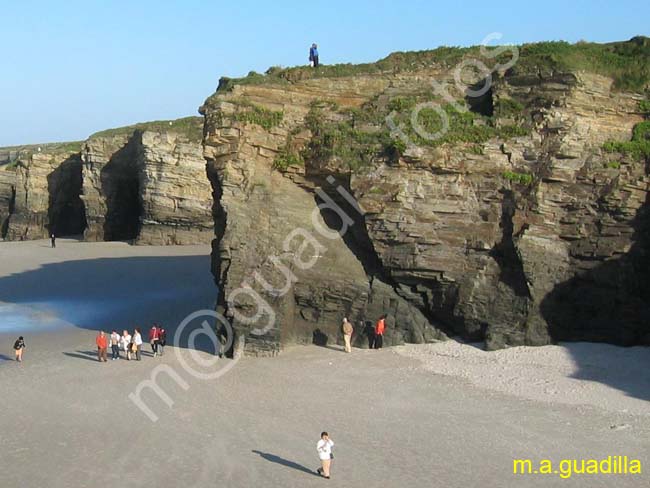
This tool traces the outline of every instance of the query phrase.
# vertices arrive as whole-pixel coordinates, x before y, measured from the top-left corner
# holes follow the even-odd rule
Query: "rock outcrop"
[[[0,151],[0,160],[5,162],[0,168],[0,219],[3,227],[3,237],[12,240],[39,239],[54,233],[59,236],[82,236],[88,241],[121,240],[143,244],[163,245],[209,243],[214,237],[213,227],[211,186],[207,178],[201,145],[202,119],[197,116],[173,121],[147,123],[98,133],[83,143],[46,144],[41,146],[28,146]]]
[[[83,196],[88,222],[85,236],[86,240],[128,240],[143,244],[166,245],[208,243],[213,237],[212,201],[210,184],[207,178],[200,141],[202,126],[199,118],[193,118],[191,131],[162,130],[151,130],[145,127],[130,131],[120,130],[116,133],[100,134],[85,142],[82,150],[84,191]]]
[[[388,313],[387,343],[422,342],[457,334],[467,340],[485,340],[488,348],[546,344],[555,340],[595,340],[630,345],[649,341],[647,222],[648,169],[643,157],[606,152],[606,141],[629,141],[634,128],[644,120],[638,107],[643,95],[614,90],[612,78],[591,72],[550,69],[511,69],[494,73],[492,88],[477,99],[464,100],[466,93],[453,88],[454,72],[442,63],[401,71],[321,78],[296,69],[283,77],[224,82],[200,110],[205,115],[205,157],[214,191],[217,238],[213,246],[213,268],[221,287],[220,305],[246,340],[246,353],[275,354],[286,342],[337,341],[341,317],[348,316],[357,324]],[[414,144],[384,137],[386,115],[403,124],[418,104],[435,101],[450,115],[450,128],[442,142],[428,143],[412,129],[403,130]],[[448,85],[455,108],[449,109],[431,87],[431,80]],[[422,124],[432,132],[435,123],[424,116]],[[485,82],[477,77],[470,81],[478,88]]]

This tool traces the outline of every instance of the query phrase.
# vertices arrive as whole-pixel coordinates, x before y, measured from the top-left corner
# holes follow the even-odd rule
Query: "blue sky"
[[[83,139],[97,130],[151,120],[166,119],[195,114],[197,107],[215,90],[219,76],[241,76],[252,70],[262,72],[272,65],[290,66],[307,63],[308,47],[313,41],[318,42],[322,63],[373,61],[397,50],[419,50],[445,45],[476,45],[490,32],[502,32],[504,44],[544,40],[622,41],[638,34],[649,34],[650,3],[646,0],[593,1],[573,0],[536,2],[516,1],[353,1],[301,2],[248,0],[122,1],[4,1],[0,12],[0,53],[3,70],[0,79],[0,146],[7,145]]]

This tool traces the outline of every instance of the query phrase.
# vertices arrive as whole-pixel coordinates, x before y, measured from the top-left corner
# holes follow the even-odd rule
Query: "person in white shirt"
[[[135,331],[133,337],[133,343],[135,344],[136,350],[135,352],[136,356],[136,360],[140,361],[141,359],[141,351],[143,342],[141,334],[140,328],[135,328]]]
[[[317,444],[317,450],[321,463],[321,467],[317,471],[320,475],[328,479],[330,478],[330,470],[332,459],[333,459],[332,448],[334,446],[334,442],[329,438],[329,434],[326,432],[321,432],[321,438]]]
[[[124,330],[122,336],[120,340],[120,343],[122,347],[126,354],[126,359],[129,360],[131,359],[131,351],[130,349],[132,337],[128,332],[127,330]]]

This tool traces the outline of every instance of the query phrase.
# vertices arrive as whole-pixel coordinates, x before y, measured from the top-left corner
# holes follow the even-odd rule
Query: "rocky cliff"
[[[641,38],[623,44],[601,46],[534,45],[522,48],[519,64],[494,69],[489,81],[483,73],[465,72],[466,89],[457,87],[454,67],[479,54],[475,49],[394,55],[374,65],[277,70],[239,80],[225,80],[200,110],[205,115],[204,150],[215,199],[216,238],[212,263],[222,291],[219,301],[252,354],[275,354],[286,342],[337,341],[341,317],[348,316],[358,325],[388,313],[387,343],[421,342],[456,334],[468,340],[486,340],[489,349],[523,344],[538,345],[561,339],[606,341],[621,344],[650,343],[647,243],[648,137],[643,86],[632,85],[625,71],[609,72],[612,57],[643,68],[647,88],[648,40]],[[560,50],[558,56],[547,56],[547,49]],[[593,48],[603,59],[594,61]]]
[[[207,243],[213,239],[212,198],[210,185],[206,175],[201,143],[202,121],[198,116],[174,121],[153,122],[100,132],[82,143],[54,144],[8,149],[0,154],[5,162],[0,178],[0,218],[4,227],[3,238],[15,240],[45,238],[52,232],[59,236],[83,236],[87,240],[125,240],[136,243],[161,245]]]

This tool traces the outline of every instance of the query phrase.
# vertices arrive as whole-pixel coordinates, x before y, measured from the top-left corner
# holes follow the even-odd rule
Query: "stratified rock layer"
[[[336,78],[317,78],[278,84],[240,84],[211,96],[202,108],[205,118],[205,156],[215,195],[217,239],[214,244],[213,265],[222,290],[220,302],[239,334],[245,335],[248,354],[275,354],[285,343],[338,340],[341,317],[374,322],[382,312],[389,315],[386,343],[421,342],[453,334],[469,340],[486,340],[489,349],[524,344],[539,345],[560,339],[605,341],[628,345],[649,340],[648,269],[645,253],[648,176],[645,161],[605,153],[601,147],[606,140],[628,141],[635,125],[643,120],[638,109],[639,95],[613,92],[611,79],[592,74],[561,72],[518,73],[514,70],[495,77],[488,104],[514,99],[522,111],[511,121],[506,114],[493,115],[496,127],[519,123],[530,129],[472,144],[456,143],[400,149],[398,156],[378,155],[367,164],[350,170],[345,161],[318,148],[324,136],[313,131],[314,106],[319,106],[318,119],[347,121],[354,108],[387,105],[398,98],[431,89],[430,81],[453,82],[453,71],[431,68],[416,72]],[[370,134],[380,128],[355,125],[354,117],[349,124]],[[344,209],[354,223],[342,221],[336,209]],[[293,149],[305,160],[286,158]],[[310,256],[315,258],[308,268],[299,264]],[[350,228],[334,237],[331,230]],[[357,345],[364,341],[357,327]],[[288,275],[295,283],[284,288]],[[274,256],[287,266],[283,271]]]

